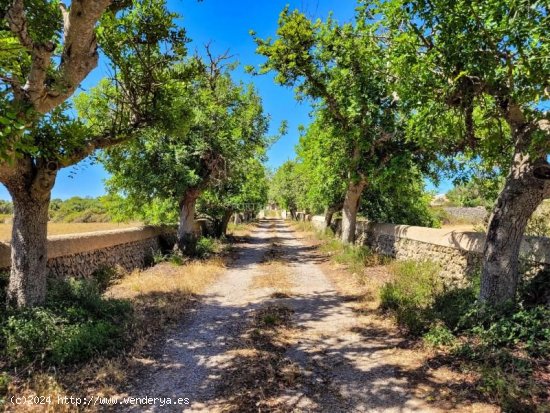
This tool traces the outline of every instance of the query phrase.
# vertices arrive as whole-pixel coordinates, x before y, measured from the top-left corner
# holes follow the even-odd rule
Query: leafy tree
[[[550,17],[548,1],[484,0],[395,0],[382,3],[387,34],[391,43],[392,66],[400,80],[399,94],[411,112],[410,136],[431,150],[436,148],[442,156],[460,154],[468,158],[478,157],[485,164],[509,173],[493,207],[483,254],[480,300],[495,305],[515,298],[518,282],[518,258],[521,241],[529,218],[540,203],[550,195],[550,166],[547,161],[550,139],[550,114],[543,109],[548,106],[550,89]]]
[[[108,149],[102,160],[106,168],[113,176],[107,182],[110,192],[121,193],[137,211],[155,201],[164,206],[178,205],[179,215],[177,246],[182,253],[193,254],[196,242],[194,227],[195,212],[197,200],[208,188],[226,180],[233,172],[233,167],[246,159],[253,158],[259,149],[264,147],[266,141],[267,119],[263,112],[260,98],[251,86],[235,83],[231,78],[230,71],[234,65],[225,66],[226,55],[214,59],[207,48],[208,60],[205,64],[198,58],[191,59],[174,68],[174,74],[167,87],[172,91],[162,110],[167,121],[141,131],[138,137],[126,145]],[[100,119],[105,106],[100,98],[91,100],[88,105],[99,112],[95,118]]]
[[[290,12],[287,7],[280,15],[276,40],[256,38],[257,52],[268,59],[261,67],[260,73],[276,71],[275,81],[282,85],[295,87],[298,99],[309,99],[314,103],[321,126],[330,130],[331,143],[336,149],[337,161],[343,168],[337,172],[339,177],[343,177],[346,187],[343,204],[342,241],[354,242],[356,217],[361,194],[374,177],[388,166],[393,157],[411,157],[410,146],[405,140],[398,108],[398,100],[394,93],[394,78],[386,61],[384,46],[376,32],[376,27],[370,24],[359,14],[354,23],[339,25],[330,17],[325,21],[312,22],[303,14],[297,11]]]
[[[363,191],[359,206],[360,213],[369,220],[376,222],[431,226],[437,224],[429,211],[429,195],[424,191],[423,176],[408,157],[394,157],[376,176],[372,176],[368,185]],[[333,213],[341,209],[346,192],[345,159],[346,155],[338,141],[332,137],[330,129],[325,127],[318,117],[301,137],[297,149],[299,160],[298,168],[305,183],[300,193],[304,194],[305,204],[315,213],[321,213],[325,205],[325,223],[330,226]]]
[[[173,25],[174,15],[167,12],[162,0],[113,1],[109,0],[77,0],[66,6],[58,1],[45,1],[1,0],[0,39],[3,59],[0,65],[0,109],[2,113],[0,117],[0,180],[10,192],[14,205],[14,220],[11,244],[12,254],[8,301],[10,305],[33,306],[44,302],[46,291],[47,225],[50,195],[58,170],[78,162],[97,150],[131,138],[131,131],[150,121],[153,108],[151,104],[162,84],[159,75],[170,61],[176,59],[184,52],[184,33]],[[109,116],[110,124],[101,130],[90,129],[69,115],[67,102],[81,82],[97,64],[100,45],[115,74],[111,96],[118,99],[108,99],[111,111],[116,112],[116,122]]]
[[[347,155],[342,141],[334,138],[332,130],[324,125],[322,118],[317,117],[313,123],[304,131],[296,148],[299,162],[299,170],[306,184],[302,189],[304,202],[313,213],[325,213],[325,225],[330,226],[334,214],[342,209],[346,190]]]
[[[109,222],[111,219],[101,198],[81,197],[73,197],[63,201],[64,200],[55,199],[50,203],[49,214],[50,221],[57,222]]]
[[[493,206],[498,194],[501,190],[504,183],[504,178],[479,175],[473,177],[471,180],[463,184],[456,185],[445,195],[452,204],[457,206],[470,207],[484,207],[489,209]]]
[[[431,195],[424,190],[424,175],[412,164],[408,169],[403,165],[397,168],[388,168],[376,177],[375,181],[365,190],[361,199],[360,213],[369,220],[374,222],[433,227],[441,225],[433,214],[430,208]]]
[[[8,201],[0,200],[0,214],[13,214],[13,205],[12,203]]]
[[[295,161],[285,161],[275,172],[271,178],[269,185],[269,190],[268,197],[270,201],[276,203],[279,208],[289,210],[293,219],[295,219],[300,203],[301,194],[304,188],[297,162]]]
[[[241,212],[250,217],[256,215],[267,203],[268,182],[265,168],[259,159],[255,158],[243,159],[236,159],[236,165],[226,179],[205,191],[199,199],[198,207],[197,208],[199,212],[207,215],[213,220],[215,233],[216,236],[221,236],[226,234],[228,223],[233,213],[237,212]]]

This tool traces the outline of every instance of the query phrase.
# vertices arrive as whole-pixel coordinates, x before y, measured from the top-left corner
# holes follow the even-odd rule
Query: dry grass
[[[163,293],[181,293],[185,295],[201,294],[220,274],[225,268],[225,264],[222,258],[216,257],[209,260],[203,261],[192,261],[181,265],[177,265],[167,262],[161,263],[147,270],[137,270],[122,279],[107,291],[107,295],[117,298],[132,299],[143,295]]]
[[[270,260],[263,263],[261,268],[262,272],[261,274],[255,276],[252,281],[250,288],[266,288],[273,289],[274,291],[273,295],[278,297],[291,295],[291,291],[294,286],[288,273],[288,269],[285,265],[285,263],[277,260]]]
[[[139,223],[56,223],[50,222],[48,225],[48,235],[60,235],[89,232],[94,232],[108,230],[128,228],[143,225]],[[0,223],[0,241],[7,241],[11,238],[12,224]]]
[[[246,237],[250,236],[251,232],[255,230],[257,226],[253,223],[242,223],[238,224],[230,223],[227,230],[228,235],[238,237]]]
[[[128,339],[132,342],[126,353],[113,358],[97,358],[83,366],[68,368],[58,372],[38,372],[30,375],[26,378],[10,385],[9,393],[23,396],[51,395],[53,403],[40,409],[36,406],[12,406],[6,411],[21,412],[55,412],[102,411],[100,407],[84,409],[73,405],[57,405],[57,396],[66,396],[84,397],[90,395],[105,397],[117,396],[127,384],[127,378],[133,376],[146,360],[148,354],[153,350],[166,329],[180,321],[185,314],[197,301],[200,294],[222,274],[225,268],[225,259],[217,257],[207,260],[191,261],[181,265],[165,262],[145,270],[132,272],[123,277],[105,293],[110,297],[129,300],[133,304],[134,316]]]

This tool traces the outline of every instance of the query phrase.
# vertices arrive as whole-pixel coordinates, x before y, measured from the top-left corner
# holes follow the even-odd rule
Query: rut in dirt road
[[[319,257],[294,236],[293,232],[282,220],[262,220],[246,244],[238,246],[238,257],[226,272],[205,294],[201,303],[174,332],[168,335],[161,356],[145,369],[138,384],[127,391],[129,395],[168,398],[189,398],[192,405],[172,407],[149,406],[150,411],[268,411],[377,412],[438,411],[412,395],[409,390],[406,376],[399,373],[399,367],[385,360],[399,342],[398,338],[377,336],[369,340],[355,331],[356,319],[350,304],[336,291],[318,264]],[[283,293],[254,282],[271,267],[263,265],[275,255],[279,268],[285,272],[279,276],[288,278],[290,287]],[[144,407],[135,406],[134,410],[143,411]]]

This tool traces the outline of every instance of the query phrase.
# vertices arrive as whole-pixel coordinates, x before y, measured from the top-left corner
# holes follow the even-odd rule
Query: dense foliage
[[[343,203],[342,241],[353,242],[355,231],[355,222],[359,197],[364,188],[373,185],[380,174],[389,169],[402,169],[405,174],[414,159],[419,167],[427,156],[419,157],[412,142],[405,139],[405,123],[400,111],[399,99],[395,94],[395,78],[387,62],[385,46],[377,34],[377,28],[366,20],[363,13],[358,13],[354,23],[340,24],[331,17],[324,20],[311,21],[303,13],[285,8],[280,15],[276,38],[262,39],[255,37],[258,53],[267,58],[260,68],[260,73],[275,72],[275,81],[284,86],[293,87],[299,100],[308,99],[313,103],[315,120],[310,130],[304,134],[302,141],[302,155],[306,160],[308,170],[311,165],[318,175],[314,181],[318,182],[330,175],[327,183],[336,184],[331,188],[325,188],[325,183],[311,196],[318,199],[322,197],[326,207],[334,207],[327,202]]]

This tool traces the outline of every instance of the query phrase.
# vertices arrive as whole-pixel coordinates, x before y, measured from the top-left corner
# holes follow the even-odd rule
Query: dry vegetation
[[[282,305],[269,305],[253,312],[244,331],[241,335],[238,343],[230,352],[231,359],[222,374],[221,387],[217,389],[222,401],[213,411],[241,413],[254,412],[278,412],[289,411],[285,407],[281,394],[285,389],[295,387],[300,378],[300,367],[285,356],[285,352],[293,343],[296,335],[291,322],[292,309]]]
[[[347,297],[357,316],[355,332],[364,335],[366,340],[383,343],[393,339],[400,343],[387,356],[386,362],[399,367],[400,374],[409,378],[410,392],[420,399],[427,400],[446,411],[473,411],[481,413],[491,413],[500,411],[495,407],[478,400],[479,394],[476,388],[479,382],[479,374],[461,371],[454,366],[449,366],[445,359],[445,350],[439,350],[425,345],[422,341],[407,337],[406,332],[400,329],[392,316],[380,309],[380,289],[395,278],[395,262],[387,258],[373,253],[364,247],[344,246],[330,234],[325,234],[315,231],[310,223],[293,223],[299,237],[313,245],[318,246],[318,250],[330,257],[328,262],[321,264],[324,272],[343,296]]]
[[[254,223],[241,223],[237,224],[231,223],[228,226],[227,232],[229,236],[240,238],[248,237],[250,234],[255,228],[256,227]]]
[[[110,397],[118,395],[130,376],[134,375],[158,342],[167,328],[176,324],[197,301],[201,293],[224,272],[227,253],[209,260],[191,261],[180,265],[168,262],[163,262],[151,268],[122,275],[114,285],[105,292],[106,296],[130,301],[134,314],[130,328],[128,340],[131,345],[122,353],[115,357],[106,358],[98,357],[84,366],[69,368],[59,371],[53,370],[34,373],[32,365],[27,371],[19,371],[16,379],[9,384],[9,394],[24,396],[49,395],[57,402],[57,396],[77,396],[94,395],[100,397]],[[82,411],[82,407],[54,404],[50,406],[7,406],[9,412],[57,412]],[[101,411],[100,407],[90,407],[85,410]]]
[[[93,232],[108,230],[129,228],[142,225],[138,223],[113,223],[115,222],[107,223],[58,223],[50,222],[48,225],[48,235],[61,235],[78,233]],[[11,237],[12,225],[7,223],[0,223],[0,241],[9,241]]]

